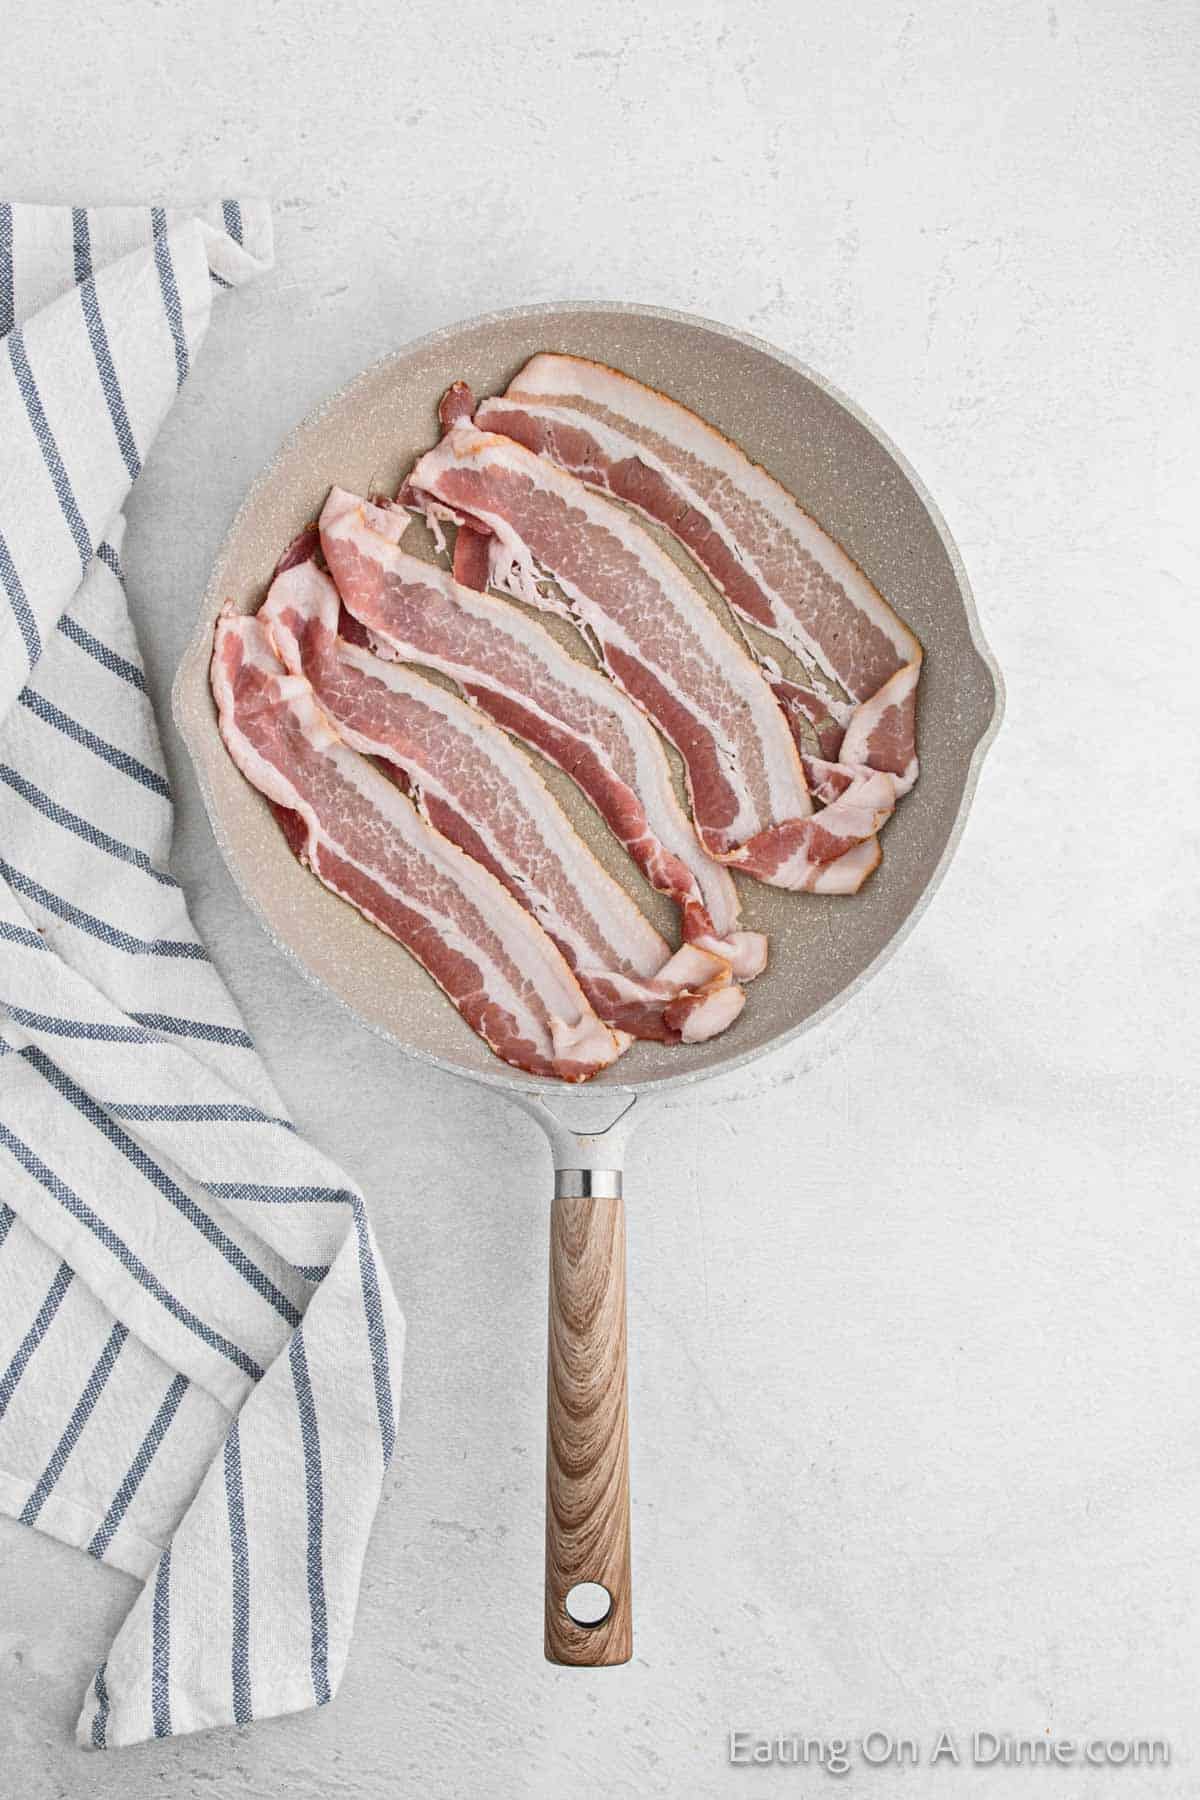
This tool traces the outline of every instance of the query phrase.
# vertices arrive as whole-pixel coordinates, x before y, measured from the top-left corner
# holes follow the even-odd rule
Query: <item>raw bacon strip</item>
[[[526,758],[502,732],[466,702],[412,671],[338,639],[339,597],[331,579],[311,559],[278,572],[259,616],[287,669],[308,679],[321,707],[349,747],[396,765],[409,780],[414,800],[429,823],[491,871],[536,918],[562,951],[597,1013],[612,1027],[639,1038],[668,1042],[701,1041],[732,1022],[745,1002],[741,989],[731,986],[729,963],[692,945],[672,956],[669,946],[581,840]]]
[[[456,534],[453,557],[453,572],[455,580],[464,586],[477,591],[485,591],[490,582],[491,537],[463,526]]]
[[[403,494],[415,504],[427,503],[492,533],[497,542],[492,555],[492,581],[534,604],[558,607],[536,587],[537,570],[549,571],[566,597],[568,614],[597,648],[608,672],[673,742],[683,758],[696,829],[707,853],[773,885],[794,889],[811,887],[821,866],[873,834],[891,812],[893,788],[887,779],[852,806],[840,800],[815,819],[793,736],[758,668],[651,537],[624,512],[521,444],[458,421],[413,468]]]
[[[605,365],[569,356],[539,353],[524,366],[502,397],[483,402],[475,415],[478,427],[511,436],[594,487],[603,488],[664,526],[696,559],[737,613],[777,637],[806,663],[837,683],[860,708],[905,668],[918,669],[922,647],[854,562],[778,482],[705,421],[670,398]],[[915,708],[908,708],[874,735],[859,727],[872,766],[898,776],[906,789],[916,777]],[[856,715],[815,694],[816,706],[845,726]],[[823,756],[835,755],[829,735],[820,739]],[[796,695],[780,694],[786,706]]]
[[[395,938],[422,963],[473,1028],[502,1059],[525,1072],[583,1082],[614,1060],[622,1047],[593,1011],[560,953],[539,926],[492,875],[429,827],[391,781],[339,740],[317,705],[307,681],[284,671],[259,620],[225,613],[218,622],[211,676],[223,740],[241,771],[275,806],[289,812],[289,843],[323,883]]]
[[[832,760],[838,758],[845,735],[845,727],[830,709],[830,705],[811,689],[780,674],[773,668],[763,670],[788,720],[799,747],[804,748],[803,721],[812,727],[822,758]]]
[[[429,666],[450,677],[494,721],[564,771],[582,790],[655,888],[681,907],[684,940],[726,959],[738,980],[749,980],[766,966],[766,940],[758,933],[738,930],[739,902],[730,874],[703,853],[675,794],[663,746],[645,718],[604,676],[570,656],[537,622],[505,603],[459,586],[447,573],[404,552],[397,546],[408,519],[334,488],[320,520],[322,550],[345,607],[379,652]]]
[[[772,685],[786,713],[796,710],[815,727],[822,754],[818,759],[801,752],[801,762],[811,795],[827,807],[854,788],[861,794],[865,780],[875,771],[860,765],[844,765],[835,761],[845,738],[845,729],[832,718],[816,695],[794,683],[781,679]],[[811,892],[854,894],[881,860],[877,837],[872,837],[820,868],[806,884]],[[483,592],[491,578],[489,540],[464,524],[458,531],[454,549],[454,578],[464,585]],[[894,776],[891,787],[897,794],[904,789]],[[794,728],[798,746],[801,741],[799,728]]]
[[[916,780],[918,768],[915,746],[916,728],[916,695],[921,662],[915,661],[901,667],[871,698],[862,702],[850,718],[840,750],[840,761],[863,764],[892,773],[898,795],[907,792]]]
[[[881,853],[877,837],[872,836],[862,840],[852,848],[821,866],[810,884],[809,891],[825,895],[848,895],[857,893],[869,875],[880,865]]]
[[[833,761],[805,754],[802,759],[810,791],[826,808],[851,793],[859,798],[869,785],[873,793],[880,778],[886,779],[894,792],[898,784],[895,776],[883,777],[881,772],[861,762]]]

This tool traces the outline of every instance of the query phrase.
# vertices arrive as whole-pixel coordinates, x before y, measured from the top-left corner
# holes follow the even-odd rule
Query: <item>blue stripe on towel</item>
[[[47,889],[0,856],[0,873],[13,889],[65,922],[114,948],[131,955],[141,955],[208,962],[207,952],[198,940],[141,939],[83,910]]]
[[[253,1047],[247,1033],[235,1028],[154,1013],[136,1013],[129,1016],[139,1022],[135,1025],[120,1025],[41,1014],[20,1007],[9,1001],[0,1000],[11,1017],[30,1029],[52,1035],[86,1040],[141,1044],[154,1044],[164,1035],[184,1036],[249,1049]]]
[[[16,1216],[12,1208],[5,1203],[0,1202],[0,1247],[2,1247]]]
[[[37,1046],[30,1045],[21,1052],[24,1059],[148,1180],[181,1216],[187,1220],[262,1299],[269,1303],[293,1328],[299,1324],[302,1314],[276,1284],[186,1191],[173,1181],[125,1131]]]
[[[139,1026],[115,1025],[87,1020],[76,1020],[33,1012],[9,1002],[0,1002],[8,1014],[18,1023],[30,1029],[51,1035],[83,1040],[146,1044],[156,1042],[155,1034]]]
[[[112,857],[133,866],[163,886],[177,887],[178,883],[169,872],[157,868],[146,853],[113,837],[79,815],[74,813],[37,787],[20,772],[0,762],[0,780],[53,822]]]
[[[253,1718],[249,1662],[250,1575],[249,1550],[245,1518],[239,1428],[235,1418],[224,1445],[224,1469],[230,1532],[232,1621],[231,1632],[231,1679],[235,1723],[241,1726]]]
[[[141,463],[116,372],[93,278],[89,223],[86,209],[74,208],[73,215],[75,274],[83,314],[101,386],[120,451],[131,480],[135,480],[140,472]]]
[[[25,406],[30,425],[38,442],[65,519],[73,537],[80,559],[82,573],[86,573],[95,551],[50,426],[30,367],[21,328],[15,328],[9,332],[6,341],[12,366]]]
[[[0,939],[16,943],[39,950],[47,950],[48,946],[35,928],[16,925],[0,919]]]
[[[114,674],[119,676],[141,691],[147,691],[143,672],[138,666],[111,649],[68,614],[64,614],[59,623],[59,630],[70,640]]]
[[[107,763],[169,801],[171,797],[170,788],[165,778],[129,754],[99,737],[27,685],[17,698],[44,723],[51,725]]]
[[[32,1526],[60,1476],[102,1393],[129,1333],[127,1327],[118,1322],[113,1328],[91,1372],[64,1431],[43,1472],[20,1514],[20,1523]]]
[[[154,1419],[114,1497],[102,1522],[87,1547],[88,1553],[98,1559],[103,1557],[157,1452],[176,1413],[189,1384],[185,1375],[176,1374],[169,1386]]]
[[[26,1367],[45,1335],[73,1278],[73,1272],[64,1261],[60,1266],[36,1316],[0,1380],[0,1419],[4,1415]]]
[[[10,203],[0,203],[0,338],[6,336],[12,329],[15,322],[15,304],[13,250],[13,209]]]
[[[389,1466],[395,1447],[395,1409],[391,1382],[389,1353],[376,1263],[364,1204],[356,1197],[354,1213],[358,1244],[360,1274],[381,1437],[384,1469]]]
[[[222,204],[223,218],[226,231],[240,246],[243,242],[243,223],[240,203],[235,199],[225,199]]]
[[[35,665],[41,654],[41,640],[36,618],[26,595],[18,573],[2,533],[0,533],[0,580],[3,584],[24,640],[30,669]]]
[[[169,1601],[171,1551],[169,1545],[163,1552],[156,1571],[152,1615],[151,1699],[154,1735],[159,1738],[171,1735],[170,1689],[170,1634]]]
[[[118,553],[112,545],[105,541],[100,544],[97,550],[97,557],[114,573],[121,584],[125,586],[125,577],[123,567]]]
[[[89,224],[87,210],[81,207],[73,207],[72,212],[72,223],[75,281],[78,286],[86,281],[92,274],[92,265]]]
[[[156,206],[151,212],[155,259],[162,293],[164,308],[173,338],[176,365],[177,387],[182,387],[189,370],[189,360],[184,327],[182,307],[170,252],[165,209]]]
[[[253,1042],[243,1029],[152,1012],[137,1012],[129,1015],[154,1032],[187,1037],[247,1049],[253,1049]]]
[[[209,1347],[225,1357],[253,1380],[260,1380],[265,1370],[255,1359],[200,1318],[181,1302],[158,1280],[129,1246],[20,1139],[4,1124],[0,1122],[0,1143],[63,1207],[70,1215],[87,1228],[132,1277],[174,1318]]]
[[[295,1126],[290,1120],[269,1114],[254,1106],[237,1103],[130,1103],[105,1101],[105,1109],[111,1116],[134,1121],[153,1121],[191,1123],[263,1123],[295,1133]]]
[[[94,1748],[106,1748],[106,1735],[109,1712],[109,1699],[106,1682],[107,1661],[100,1665],[94,1678],[94,1684],[97,1700],[97,1710],[92,1722],[91,1739]]]
[[[228,1182],[205,1184],[207,1191],[216,1197],[226,1199],[241,1199],[270,1204],[282,1204],[324,1202],[345,1204],[353,1208],[357,1202],[357,1197],[351,1190],[321,1186],[299,1185],[276,1186],[258,1183]]]
[[[323,1567],[323,1492],[319,1430],[314,1399],[301,1330],[297,1330],[291,1341],[289,1355],[296,1395],[304,1455],[307,1510],[308,1514],[307,1565],[311,1626],[311,1665],[314,1695],[317,1706],[326,1704],[331,1698],[328,1673],[328,1634]]]

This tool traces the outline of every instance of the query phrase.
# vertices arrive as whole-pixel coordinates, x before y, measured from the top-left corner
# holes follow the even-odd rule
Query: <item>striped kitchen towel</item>
[[[227,201],[198,214],[156,208],[91,210],[0,205],[0,1508],[144,1583],[85,1700],[77,1732],[83,1746],[107,1747],[324,1704],[336,1689],[346,1660],[365,1546],[393,1446],[403,1326],[357,1189],[296,1133],[168,872],[172,800],[121,580],[122,502],[205,334],[215,297],[270,265],[270,218],[264,205]]]

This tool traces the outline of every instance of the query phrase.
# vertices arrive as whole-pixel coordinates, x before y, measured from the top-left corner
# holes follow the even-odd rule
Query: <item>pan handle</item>
[[[549,1662],[574,1667],[614,1666],[631,1660],[632,1626],[626,1326],[625,1218],[620,1171],[558,1169],[550,1224],[545,1593],[545,1656]]]
[[[556,1175],[550,1222],[544,1654],[549,1662],[571,1667],[613,1666],[630,1661],[632,1651],[628,1400],[627,1396],[625,1223],[621,1169],[629,1137],[646,1112],[648,1097],[627,1089],[548,1095],[544,1089],[512,1096],[542,1127],[550,1143]]]

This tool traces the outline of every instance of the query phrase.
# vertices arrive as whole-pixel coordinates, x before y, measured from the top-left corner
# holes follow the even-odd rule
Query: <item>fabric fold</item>
[[[203,210],[0,206],[0,1510],[145,1582],[85,1700],[76,1735],[83,1746],[107,1747],[324,1704],[336,1691],[348,1651],[366,1542],[393,1447],[404,1327],[357,1188],[296,1132],[169,874],[171,794],[122,584],[123,500],[206,334],[214,298],[270,266],[270,212],[260,201],[222,200]]]

